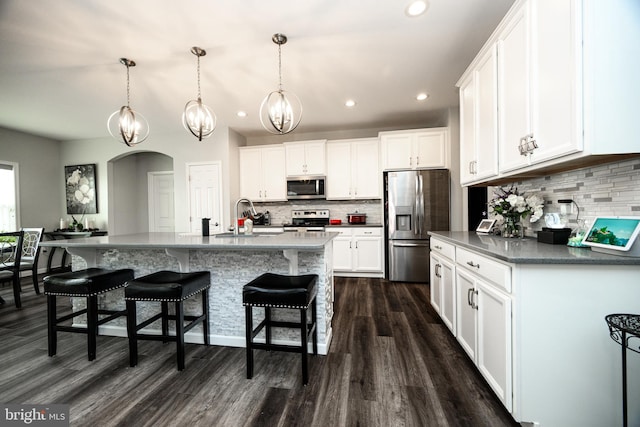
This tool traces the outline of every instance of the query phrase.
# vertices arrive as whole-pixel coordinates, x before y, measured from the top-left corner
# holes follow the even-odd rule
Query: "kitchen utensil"
[[[332,225],[340,225],[342,224],[342,220],[340,219],[330,219],[329,224]]]
[[[357,213],[348,213],[347,215],[349,225],[350,224],[365,224],[366,222],[366,214],[355,212]]]

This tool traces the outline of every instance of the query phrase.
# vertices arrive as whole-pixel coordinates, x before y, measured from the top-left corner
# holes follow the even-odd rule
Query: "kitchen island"
[[[281,274],[315,274],[319,275],[317,300],[318,350],[320,354],[327,354],[332,335],[331,324],[333,313],[333,287],[332,242],[337,233],[288,233],[265,233],[234,236],[230,233],[205,237],[184,233],[144,233],[41,242],[42,247],[64,247],[72,256],[72,269],[77,270],[89,267],[97,267],[113,269],[132,268],[137,278],[160,270],[186,271],[208,271],[212,274],[209,303],[211,345],[245,346],[244,309],[242,302],[242,286],[266,271]],[[117,290],[101,296],[100,307],[124,309],[124,290]],[[100,334],[126,336],[126,323],[123,318],[100,327]],[[294,330],[275,330],[274,341],[290,344],[299,342],[299,337]],[[139,304],[138,313],[139,318],[146,318],[159,309],[151,303]],[[198,326],[186,335],[186,342],[202,343],[202,333]],[[274,309],[275,317],[290,320],[297,320],[298,312]],[[185,313],[198,312],[200,304],[195,298],[185,301]],[[74,299],[74,308],[83,308],[84,299]],[[149,330],[159,330],[159,323],[148,326]]]
[[[640,259],[599,253],[587,248],[578,248],[540,243],[533,238],[511,239],[468,232],[431,232],[431,304],[516,421],[544,426],[587,426],[622,425],[622,387],[621,346],[610,338],[605,316],[614,313],[640,313]],[[629,425],[640,425],[640,355],[629,351],[627,373],[629,384]],[[639,350],[640,344],[637,340],[629,345]]]

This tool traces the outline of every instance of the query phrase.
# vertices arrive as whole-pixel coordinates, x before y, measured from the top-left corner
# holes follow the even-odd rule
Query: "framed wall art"
[[[66,199],[67,214],[98,214],[96,180],[96,164],[79,165],[65,166],[65,177]]]

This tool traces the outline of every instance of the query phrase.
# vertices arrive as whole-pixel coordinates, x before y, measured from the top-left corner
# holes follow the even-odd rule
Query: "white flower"
[[[80,169],[76,169],[68,178],[67,181],[67,185],[74,185],[78,184],[81,178],[81,173]],[[85,179],[87,178],[82,178]]]

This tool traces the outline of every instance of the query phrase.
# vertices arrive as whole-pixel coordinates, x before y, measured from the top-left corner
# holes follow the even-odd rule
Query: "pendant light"
[[[131,147],[145,141],[149,134],[149,126],[144,116],[134,111],[130,106],[130,81],[129,68],[137,65],[134,61],[126,58],[120,58],[120,63],[126,66],[127,72],[127,105],[123,106],[112,114],[109,118],[107,123],[109,132],[115,139]]]
[[[197,58],[197,75],[198,93],[197,100],[190,100],[186,105],[182,117],[183,126],[201,141],[204,138],[210,137],[216,126],[216,116],[209,107],[202,103],[201,97],[200,80],[200,57],[205,56],[207,52],[199,47],[192,47],[191,51]]]
[[[298,97],[294,94],[286,91],[282,89],[282,85],[281,46],[287,42],[287,38],[284,34],[277,33],[272,36],[272,41],[278,45],[278,55],[279,85],[278,90],[272,92],[267,95],[263,101],[260,108],[260,119],[263,127],[269,132],[275,134],[286,134],[294,130],[299,125],[302,114],[302,105]]]

